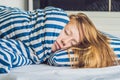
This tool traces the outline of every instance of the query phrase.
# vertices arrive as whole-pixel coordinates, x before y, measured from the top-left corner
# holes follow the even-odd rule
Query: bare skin
[[[70,20],[70,21],[61,32],[60,34],[54,43],[52,47],[52,51],[54,52],[58,50],[65,49],[66,49],[74,45],[78,44],[80,40],[79,39],[79,33],[78,28],[76,24],[76,21],[73,19]]]

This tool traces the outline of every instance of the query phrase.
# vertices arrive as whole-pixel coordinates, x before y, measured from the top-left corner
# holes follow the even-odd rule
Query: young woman
[[[109,44],[109,39],[96,29],[92,22],[89,19],[85,14],[81,13],[80,13],[76,15],[71,15],[69,18],[67,15],[62,9],[52,7],[48,7],[44,9],[38,9],[33,12],[25,11],[20,10],[20,9],[2,6],[0,6],[0,57],[0,73],[5,73],[9,72],[10,68],[18,67],[18,66],[34,64],[38,64],[46,62],[51,65],[58,66],[69,66],[71,65],[77,67],[96,67],[94,68],[100,67],[111,66],[115,64],[116,64],[116,56],[111,48]],[[70,22],[69,20],[70,17]]]
[[[74,67],[93,68],[97,68],[111,66],[119,64],[118,62],[118,58],[120,54],[120,47],[119,43],[120,39],[118,38],[113,37],[110,35],[105,35],[105,33],[103,33],[96,29],[95,25],[92,22],[84,13],[79,13],[75,15],[70,15],[70,20],[69,22],[62,31],[58,37],[52,48],[53,48],[53,51],[57,51],[56,53],[50,55],[52,56],[48,59],[48,64],[56,66],[70,66],[70,65]],[[60,50],[61,48],[62,50]],[[58,51],[59,49],[60,51]],[[67,51],[64,51],[65,50]]]

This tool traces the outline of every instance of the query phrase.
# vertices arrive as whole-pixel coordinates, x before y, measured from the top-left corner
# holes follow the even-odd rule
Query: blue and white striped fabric
[[[48,60],[48,64],[54,66],[70,66],[71,64],[69,59],[68,52],[64,50],[60,50],[60,51],[55,52],[57,53],[51,54],[51,55]],[[120,38],[110,35],[112,34],[108,34],[104,32],[102,33],[104,34],[110,38],[111,40],[110,41],[110,45],[114,51],[116,55],[118,58],[116,59],[120,60]],[[75,55],[71,52],[70,55],[73,56]]]
[[[6,44],[2,46],[2,45],[0,46],[1,50],[0,55],[0,59],[2,59],[0,62],[0,71],[1,73],[3,69],[1,68],[7,67],[8,63],[10,67],[5,71],[8,72],[9,68],[14,67],[13,64],[15,64],[11,61],[15,61],[10,57],[9,59],[8,56],[20,56],[20,58],[19,59],[15,59],[17,60],[16,63],[22,65],[27,64],[31,64],[33,63],[38,64],[44,62],[50,56],[51,52],[51,47],[54,42],[59,34],[60,32],[69,21],[69,19],[67,15],[62,9],[53,7],[47,7],[44,9],[38,9],[33,11],[33,12],[21,10],[17,8],[13,8],[4,6],[0,6],[0,38],[2,38],[2,40],[3,44]],[[14,44],[16,45],[13,48],[12,46],[12,42],[7,39],[12,39],[14,39],[13,42],[17,43],[16,40],[22,43],[18,43],[23,47],[15,47],[19,45]],[[28,61],[23,58],[24,57],[17,54],[22,54],[30,57],[25,57],[31,60],[27,63]],[[12,49],[11,50],[11,52],[5,51],[8,48]],[[30,51],[26,50],[27,47],[28,49],[29,47]],[[26,46],[22,46],[23,44]],[[18,66],[20,65],[16,65],[14,66]],[[4,41],[3,39],[6,39]],[[9,41],[7,42],[6,40],[7,40]],[[4,46],[5,49],[3,49]],[[4,70],[3,72],[5,72]],[[10,45],[7,45],[8,44]],[[21,48],[21,51],[20,49]],[[15,52],[16,51],[18,52]],[[22,52],[19,52],[20,51]],[[34,52],[31,52],[32,51]]]
[[[0,73],[5,73],[9,72],[10,68],[18,67],[21,66],[30,64],[34,64],[35,63],[35,59],[37,59],[37,57],[34,53],[32,49],[28,47],[20,41],[19,40],[5,39],[0,39]]]

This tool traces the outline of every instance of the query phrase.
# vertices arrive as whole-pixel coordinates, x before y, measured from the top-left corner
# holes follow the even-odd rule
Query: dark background
[[[109,10],[108,6],[109,4],[109,0],[33,0],[33,2],[34,8],[32,9],[43,8],[45,8],[47,6],[52,6],[61,8],[65,10],[71,10],[78,11],[76,10],[87,11],[108,11]],[[120,11],[120,0],[112,0],[111,12],[112,11]]]

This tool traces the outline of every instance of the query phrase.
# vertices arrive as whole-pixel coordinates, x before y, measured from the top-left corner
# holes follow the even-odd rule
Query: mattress
[[[7,74],[0,74],[0,80],[120,80],[120,66],[116,66],[101,68],[83,68],[75,69],[68,67],[56,67],[43,64],[39,64],[41,65],[29,65],[15,68],[11,69],[11,72]]]

